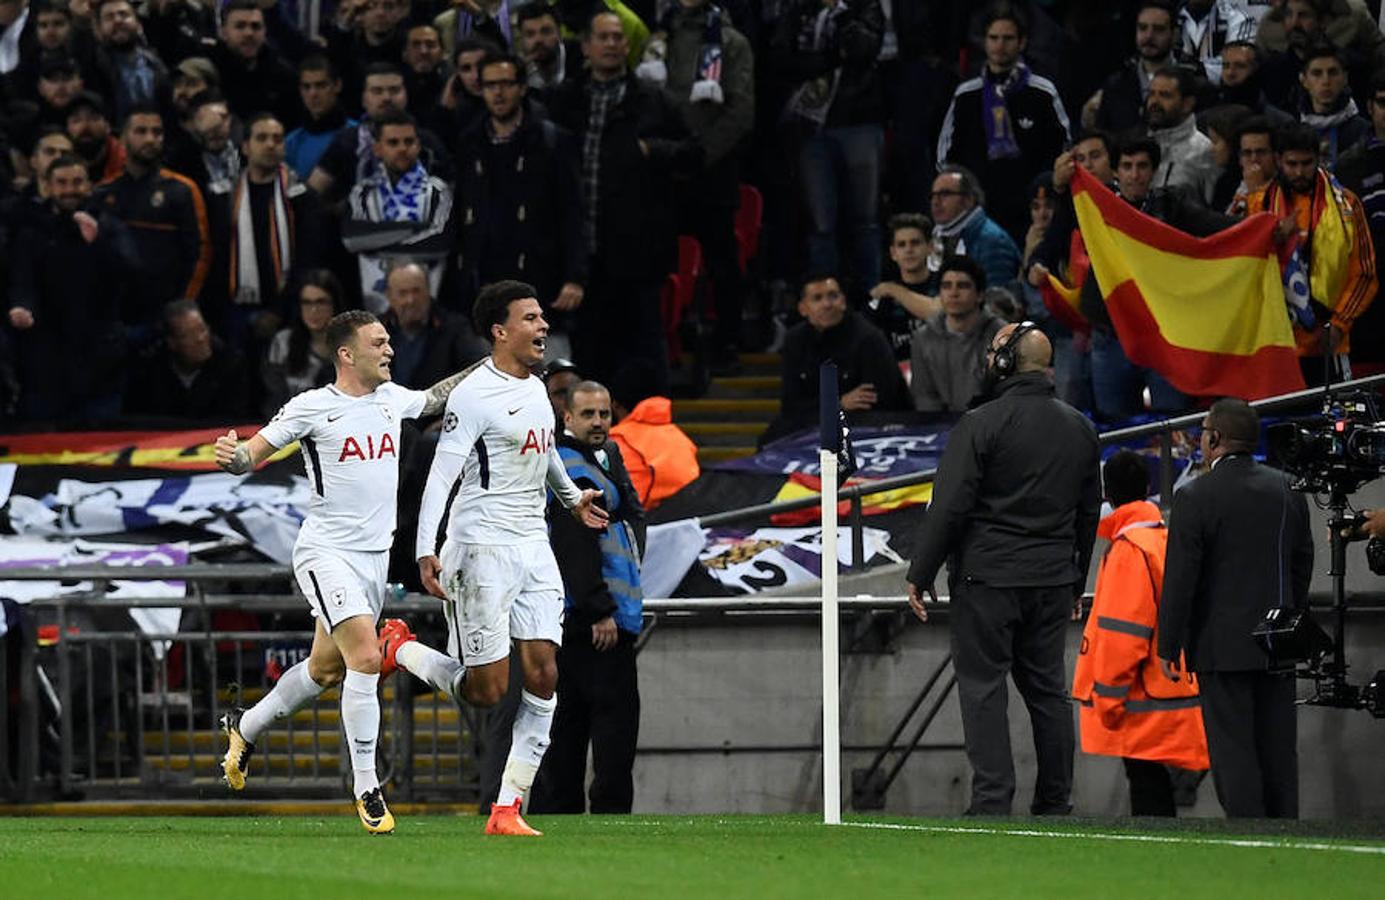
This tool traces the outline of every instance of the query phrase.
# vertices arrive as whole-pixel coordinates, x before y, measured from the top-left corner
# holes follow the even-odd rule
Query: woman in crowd
[[[276,333],[269,347],[263,373],[265,392],[263,406],[266,415],[272,415],[292,396],[330,381],[333,375],[332,359],[326,344],[325,331],[328,321],[343,308],[342,287],[336,276],[326,269],[310,269],[298,279],[297,289],[288,296],[297,297],[298,315],[289,317],[292,324]]]

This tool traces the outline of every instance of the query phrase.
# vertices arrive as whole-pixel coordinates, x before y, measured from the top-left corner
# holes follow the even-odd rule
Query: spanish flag
[[[1039,289],[1040,294],[1045,306],[1054,319],[1076,334],[1089,334],[1092,326],[1081,310],[1080,299],[1082,290],[1090,270],[1090,261],[1079,231],[1074,230],[1071,239],[1066,282],[1050,272]]]
[[[1253,399],[1304,389],[1283,291],[1280,268],[1272,237],[1276,221],[1269,215],[1254,216],[1229,229],[1206,238],[1195,238],[1137,211],[1078,166],[1072,184],[1078,223],[1111,319],[1126,355],[1136,364],[1156,370],[1181,392],[1197,396],[1230,396]]]

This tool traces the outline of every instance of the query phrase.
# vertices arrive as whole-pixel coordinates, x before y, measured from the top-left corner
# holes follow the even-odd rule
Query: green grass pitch
[[[1102,898],[1385,897],[1385,841],[1282,833],[1250,835],[1250,847],[1224,843],[1247,833],[1232,824],[1180,824],[1146,832],[1122,823],[880,819],[921,830],[827,826],[803,816],[738,816],[534,817],[531,822],[548,833],[542,839],[486,838],[480,817],[402,816],[394,836],[368,837],[349,813],[336,817],[238,818],[0,818],[0,896],[10,900],[88,898],[223,898],[420,900],[436,897],[835,897]],[[1113,840],[1115,834],[1136,835],[1139,840]],[[1003,834],[1005,829],[1039,834]]]

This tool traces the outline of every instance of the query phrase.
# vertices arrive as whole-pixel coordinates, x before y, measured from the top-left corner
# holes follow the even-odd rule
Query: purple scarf
[[[501,6],[497,9],[494,19],[503,34],[507,46],[506,49],[513,47],[513,41],[509,0],[502,0]],[[460,39],[471,35],[474,31],[477,20],[473,14],[459,10],[456,23],[456,38]]]
[[[987,142],[987,157],[991,160],[1020,157],[1021,152],[1016,140],[1012,118],[1007,104],[1010,97],[1018,91],[1028,85],[1030,74],[1028,67],[1021,62],[1005,76],[1004,80],[1000,80],[986,67],[982,74],[982,110]]]

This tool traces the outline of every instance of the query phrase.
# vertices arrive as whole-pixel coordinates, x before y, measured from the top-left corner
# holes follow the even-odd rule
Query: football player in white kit
[[[506,280],[482,289],[473,308],[474,324],[493,346],[492,356],[468,374],[448,398],[439,442],[420,507],[416,552],[425,589],[442,600],[449,627],[448,656],[416,641],[401,620],[386,620],[381,631],[382,671],[388,674],[396,664],[439,689],[478,707],[497,704],[508,688],[511,642],[516,643],[523,668],[523,688],[499,795],[485,829],[488,834],[537,835],[519,813],[546,749],[556,700],[556,650],[562,639],[563,583],[549,543],[545,515],[548,488],[583,523],[598,530],[607,524],[606,512],[594,503],[601,493],[577,488],[557,455],[552,408],[541,378],[531,373],[543,360],[548,328],[532,285]],[[437,528],[447,513],[447,532],[440,556],[436,547]],[[446,503],[459,481],[449,514]]]
[[[293,548],[294,575],[317,623],[309,658],[286,671],[269,694],[248,710],[234,709],[221,720],[230,744],[222,763],[224,781],[233,789],[242,791],[254,743],[273,720],[284,718],[332,686],[341,685],[341,717],[351,754],[357,812],[365,829],[372,834],[391,833],[395,824],[376,778],[375,751],[380,719],[377,689],[381,662],[375,627],[384,602],[388,552],[395,530],[401,420],[440,412],[449,393],[465,373],[447,378],[425,391],[408,390],[391,382],[392,350],[386,328],[369,312],[347,311],[332,318],[325,331],[335,361],[335,383],[296,395],[255,436],[241,442],[233,429],[215,441],[217,465],[234,474],[246,474],[279,449],[298,439],[312,490],[311,506]]]

